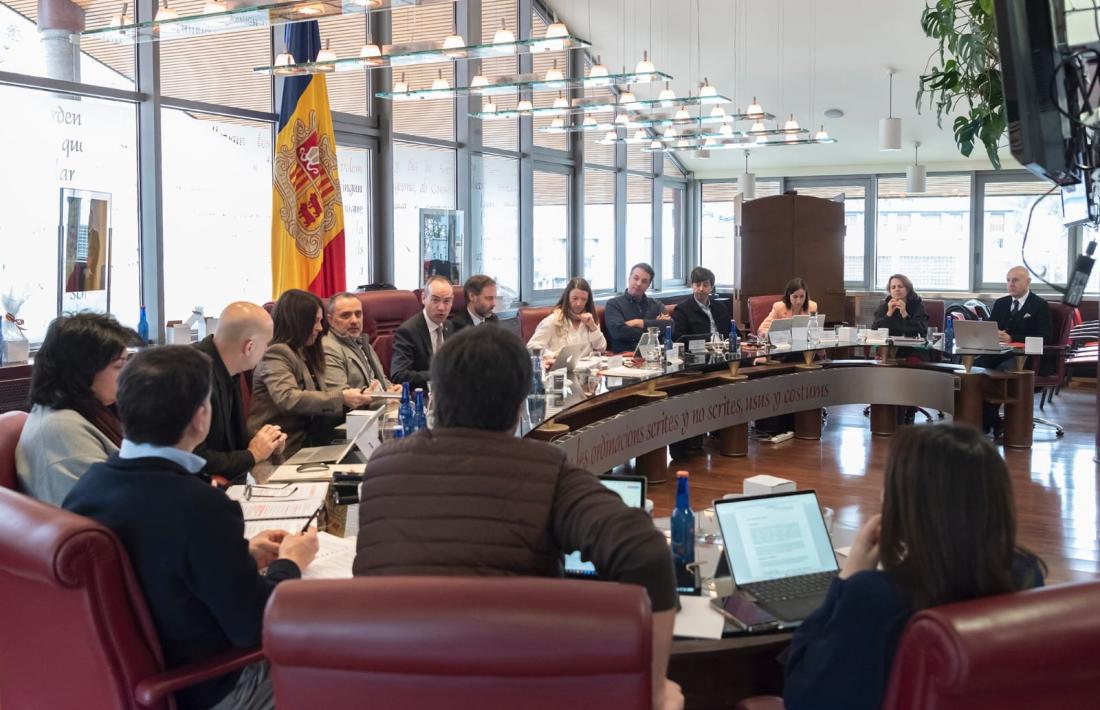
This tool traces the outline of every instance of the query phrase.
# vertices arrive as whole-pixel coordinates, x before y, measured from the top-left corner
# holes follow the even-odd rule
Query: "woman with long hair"
[[[324,389],[325,360],[321,336],[324,330],[323,305],[319,296],[303,290],[289,289],[278,298],[273,311],[274,333],[272,341],[254,374],[251,408],[247,424],[250,436],[267,424],[278,425],[287,436],[284,452],[288,457],[303,447],[330,443],[336,425],[346,409],[354,409],[370,402],[370,396],[357,388],[328,391]]]
[[[888,328],[891,336],[914,337],[925,337],[928,329],[928,317],[921,298],[916,292],[910,279],[902,274],[894,274],[888,279],[886,298],[876,309],[872,329]]]
[[[577,344],[586,345],[585,354],[595,351],[603,351],[606,347],[606,339],[601,330],[596,312],[592,290],[588,282],[582,278],[573,278],[568,282],[552,312],[541,321],[527,344],[527,348],[541,348],[547,356],[554,357],[564,346]]]
[[[127,359],[127,347],[139,344],[137,333],[120,324],[112,315],[84,312],[59,317],[52,322],[34,361],[29,398],[32,409],[22,431],[15,453],[16,468],[23,491],[39,500],[59,505],[80,476],[94,463],[105,461],[117,452],[123,437],[122,427],[115,409],[118,377]]]
[[[813,707],[876,708],[881,705],[900,634],[913,613],[925,608],[1042,586],[1045,568],[1040,560],[1017,545],[1014,500],[1007,466],[997,450],[976,430],[962,426],[939,425],[903,428],[895,437],[886,464],[882,513],[871,518],[858,533],[846,561],[821,607],[803,622],[792,641],[788,658],[784,698],[788,710]]]
[[[816,314],[818,310],[817,303],[810,299],[808,286],[801,277],[795,277],[787,282],[782,299],[774,303],[770,312],[758,329],[758,335],[762,337],[768,333],[773,320],[789,318],[798,315]]]

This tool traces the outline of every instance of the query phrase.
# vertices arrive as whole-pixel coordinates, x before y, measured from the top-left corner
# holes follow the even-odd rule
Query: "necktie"
[[[1018,315],[1019,309],[1019,301],[1014,299],[1010,314],[1011,317],[1014,318]]]
[[[443,330],[442,326],[436,326],[433,332],[433,353],[438,351],[441,347],[443,343]]]

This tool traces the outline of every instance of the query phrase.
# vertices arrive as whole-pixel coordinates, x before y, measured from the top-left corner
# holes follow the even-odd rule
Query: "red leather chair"
[[[373,577],[348,580],[291,581],[279,585],[268,603],[264,625],[264,651],[271,664],[277,706],[283,708],[366,706],[407,710],[522,708],[528,710],[573,707],[650,710],[651,704],[651,613],[648,596],[640,586],[535,578]]]
[[[372,346],[377,354],[387,378],[391,376],[391,363],[393,355],[394,345],[394,336],[392,332],[380,335],[373,341]]]
[[[17,444],[27,417],[27,413],[20,411],[10,411],[0,415],[0,488],[15,490],[19,489],[14,457]]]
[[[370,334],[372,342],[381,335],[392,333],[406,320],[423,308],[422,304],[412,292],[401,290],[378,290],[366,292],[357,293],[364,312],[364,330]]]
[[[1060,710],[1095,707],[1100,690],[1100,617],[1094,611],[1100,603],[1100,582],[1056,586],[947,605],[921,611],[911,619],[900,639],[882,709],[887,710],[985,710],[1017,708]],[[772,697],[751,698],[738,705],[739,710],[783,710],[782,699]]]
[[[539,323],[547,316],[553,312],[553,307],[523,307],[519,309],[520,331],[521,338],[526,344],[533,335]]]
[[[749,318],[749,326],[751,333],[757,334],[760,326],[767,317],[771,310],[775,302],[782,300],[782,294],[770,295],[752,296],[747,299],[747,306]]]
[[[260,649],[230,652],[201,663],[166,671],[159,643],[145,603],[123,547],[113,533],[92,520],[37,501],[13,491],[0,489],[0,589],[4,590],[0,610],[0,708],[61,708],[82,705],[99,709],[173,708],[171,693],[263,659]]]
[[[936,328],[942,333],[945,328],[945,303],[943,300],[927,299],[922,299],[923,306],[928,317],[928,326]]]
[[[1053,342],[1044,346],[1043,356],[1033,356],[1032,361],[1033,369],[1036,373],[1035,382],[1036,391],[1041,392],[1040,411],[1050,399],[1051,400],[1065,378],[1066,370],[1066,354],[1070,344],[1070,334],[1074,324],[1075,308],[1058,302],[1049,302],[1052,318]]]

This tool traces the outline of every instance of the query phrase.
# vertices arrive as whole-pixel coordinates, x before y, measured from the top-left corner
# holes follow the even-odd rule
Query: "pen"
[[[320,505],[307,520],[301,531],[301,534],[305,534],[308,531],[311,524],[321,511],[324,507],[324,504]]]

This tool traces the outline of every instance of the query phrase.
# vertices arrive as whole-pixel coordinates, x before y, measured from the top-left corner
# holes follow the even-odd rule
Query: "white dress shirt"
[[[432,347],[432,352],[435,353],[442,344],[444,335],[443,324],[436,324],[428,315],[426,311],[421,311],[426,322],[429,333],[429,337]]]

